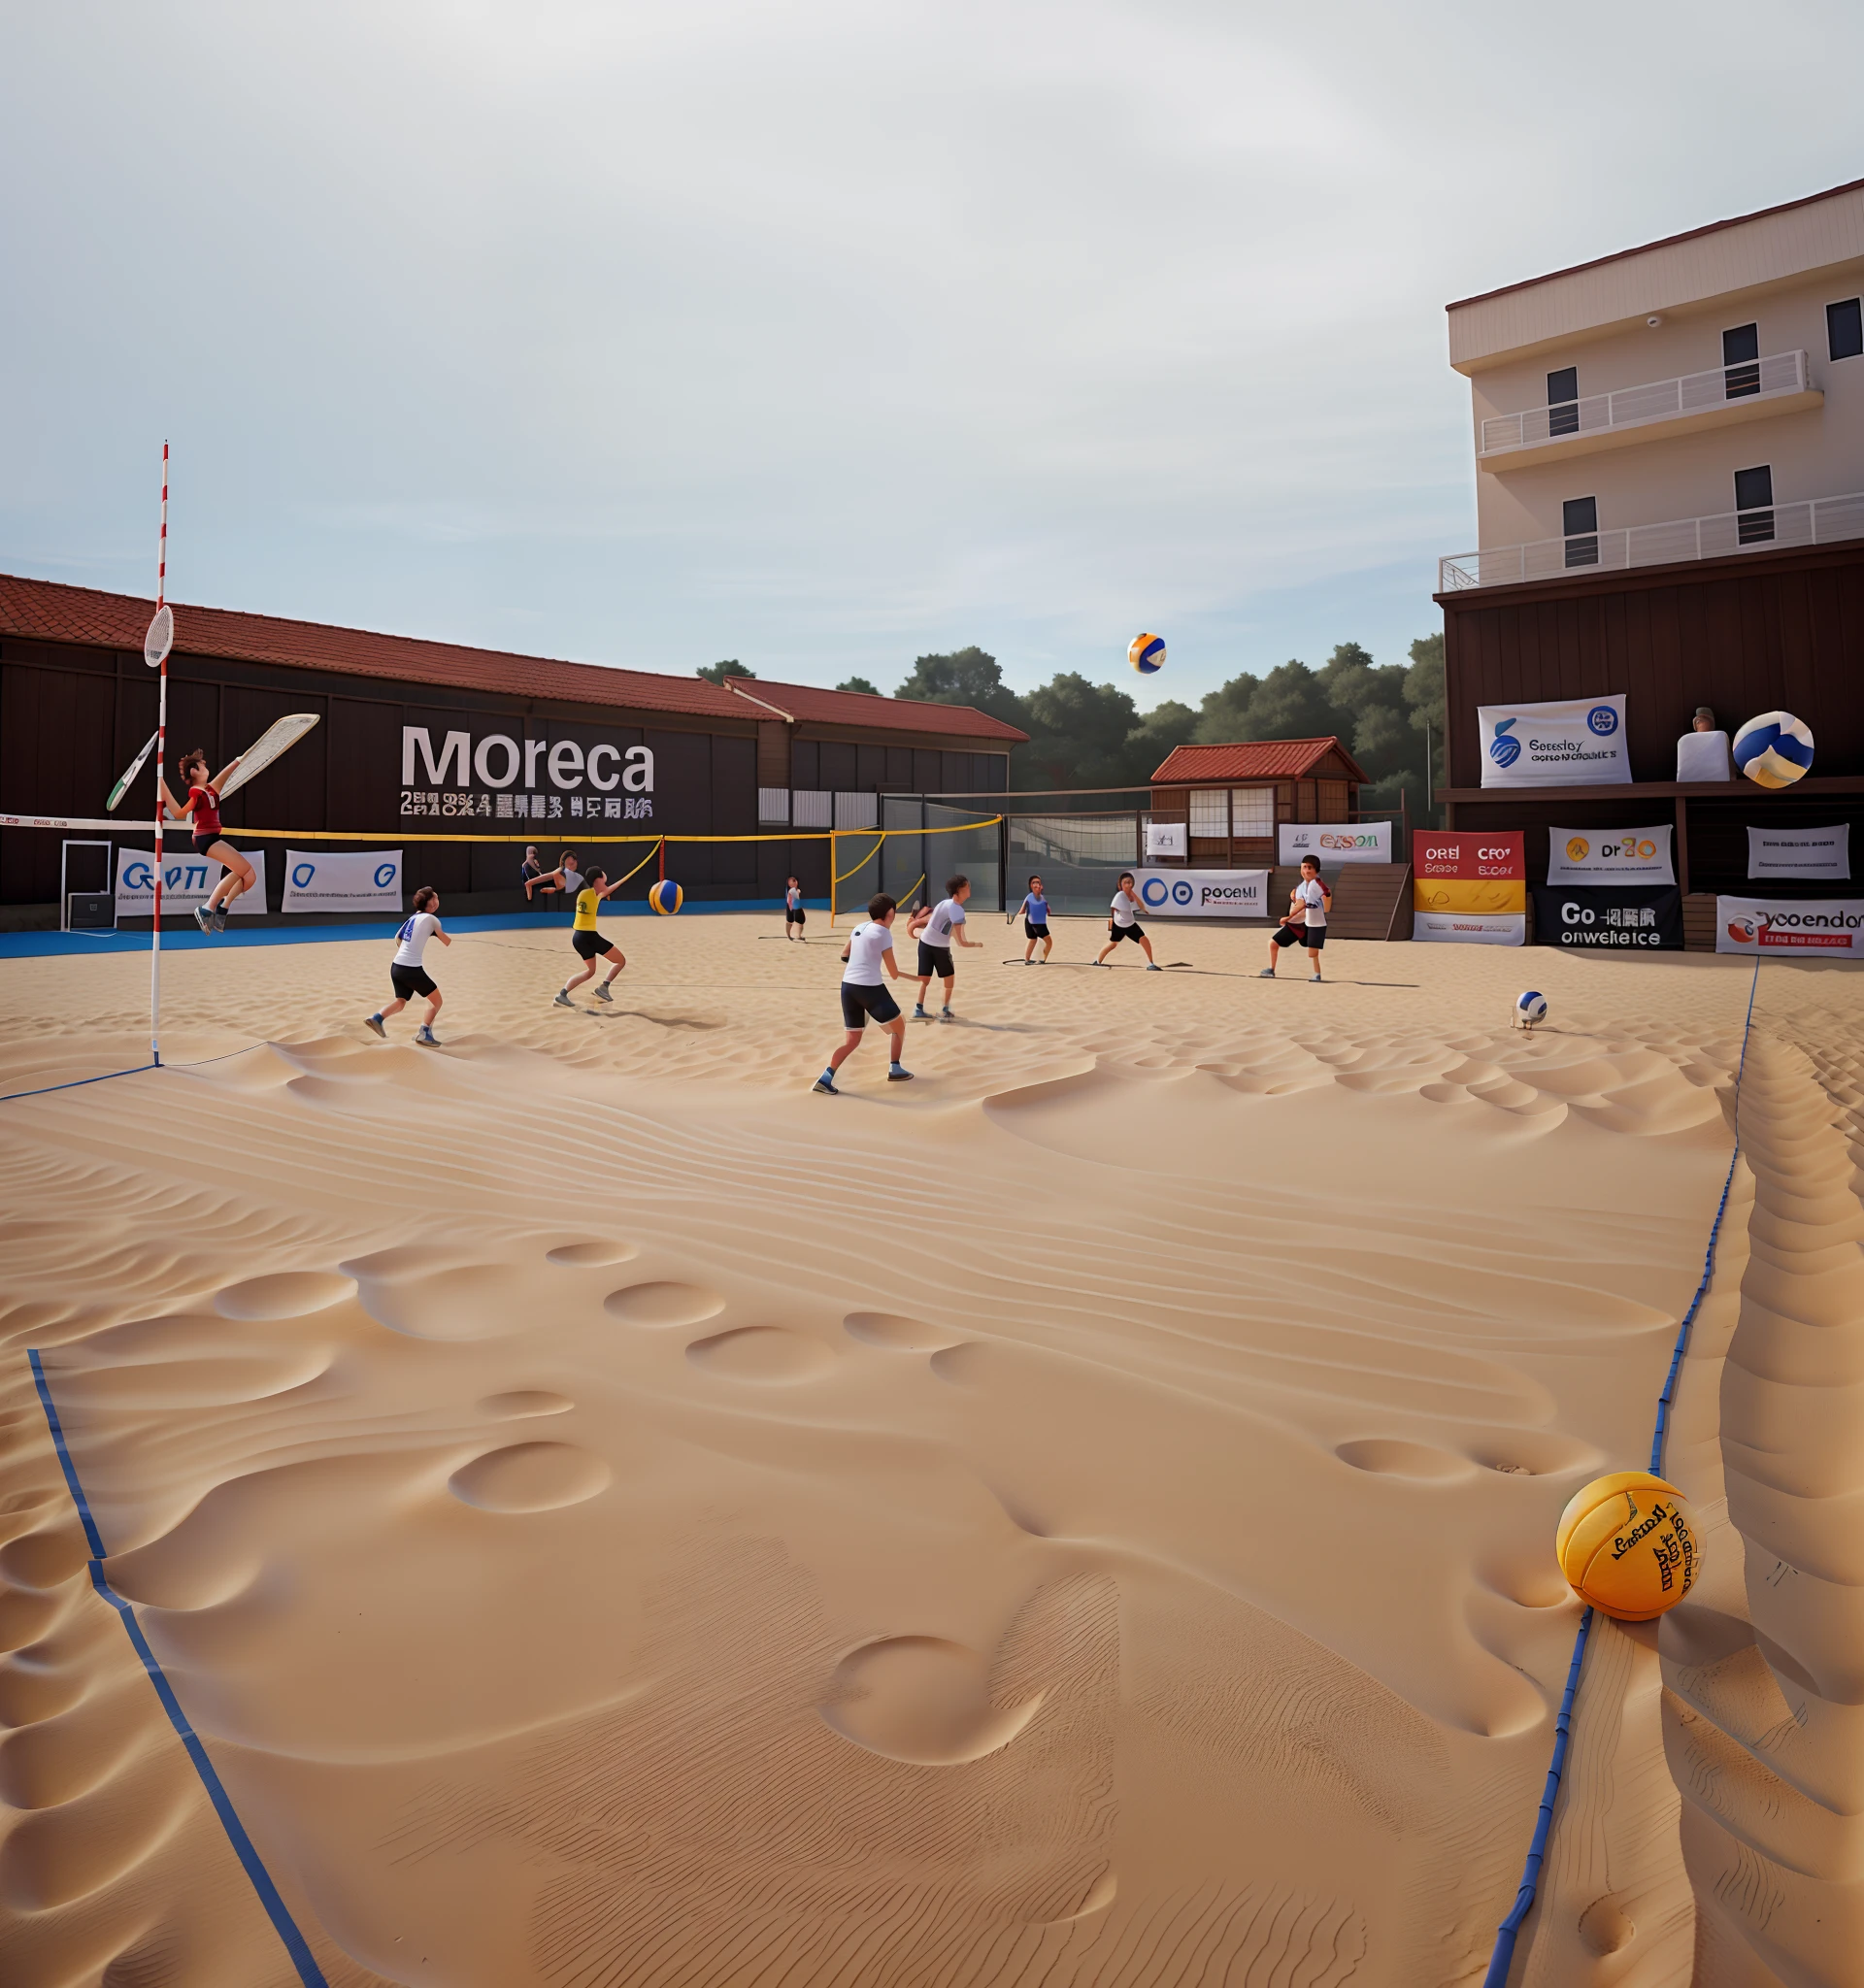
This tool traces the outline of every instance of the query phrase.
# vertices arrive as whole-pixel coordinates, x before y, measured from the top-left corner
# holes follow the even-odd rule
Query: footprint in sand
[[[649,1281],[612,1291],[604,1301],[604,1309],[614,1318],[649,1328],[663,1329],[696,1324],[718,1314],[724,1308],[724,1299],[716,1293],[680,1281]]]
[[[352,1276],[330,1272],[305,1271],[263,1276],[225,1287],[214,1298],[215,1309],[224,1318],[250,1321],[276,1320],[300,1316],[329,1308],[357,1294],[357,1282]]]
[[[978,1760],[1011,1742],[1030,1721],[1047,1694],[1041,1690],[1009,1708],[992,1706],[988,1688],[988,1664],[981,1654],[961,1644],[929,1635],[880,1639],[853,1651],[836,1667],[832,1698],[818,1708],[823,1721],[844,1737],[882,1757],[921,1765],[955,1765]]]
[[[1422,1481],[1450,1481],[1475,1475],[1477,1467],[1466,1457],[1433,1446],[1399,1439],[1364,1439],[1345,1441],[1336,1447],[1335,1454],[1356,1470]]]
[[[640,1253],[638,1244],[618,1240],[589,1240],[558,1245],[548,1252],[547,1261],[559,1267],[580,1268],[607,1267],[635,1259]]]
[[[527,1513],[562,1508],[593,1498],[609,1484],[613,1474],[605,1460],[579,1446],[563,1442],[532,1441],[487,1451],[455,1471],[448,1480],[449,1491],[462,1503],[495,1513]]]
[[[818,1375],[833,1364],[833,1355],[816,1340],[781,1328],[754,1326],[735,1329],[692,1342],[686,1349],[686,1359],[695,1366],[739,1381],[767,1384],[795,1383]]]
[[[959,1336],[909,1315],[876,1311],[854,1311],[843,1319],[844,1328],[851,1337],[865,1343],[890,1350],[913,1352],[938,1352],[964,1342]]]

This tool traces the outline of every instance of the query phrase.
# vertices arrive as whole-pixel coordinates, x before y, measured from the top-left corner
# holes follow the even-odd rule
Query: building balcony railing
[[[1745,552],[1806,547],[1864,538],[1864,492],[1627,528],[1599,531],[1442,557],[1439,563],[1439,592],[1548,580],[1599,570],[1615,570],[1722,557]]]
[[[1774,403],[1789,400],[1808,406],[1822,398],[1811,382],[1807,353],[1800,349],[1513,414],[1489,416],[1481,421],[1479,462],[1495,468],[1491,458],[1525,451],[1557,455],[1579,452],[1639,439],[1634,431],[1686,421],[1691,428],[1776,411]]]

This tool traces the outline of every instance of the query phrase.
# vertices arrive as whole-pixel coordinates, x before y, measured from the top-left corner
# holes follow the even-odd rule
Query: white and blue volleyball
[[[1129,662],[1135,671],[1144,675],[1155,674],[1163,665],[1166,659],[1166,646],[1162,637],[1151,633],[1142,633],[1134,638],[1129,646]]]
[[[1515,1018],[1523,1027],[1531,1027],[1545,1019],[1548,1011],[1547,999],[1540,991],[1526,990],[1517,996],[1514,1006]]]
[[[1769,789],[1784,788],[1799,780],[1813,766],[1814,737],[1809,727],[1788,712],[1775,711],[1756,715],[1742,726],[1733,740],[1733,756],[1738,769],[1751,780]]]

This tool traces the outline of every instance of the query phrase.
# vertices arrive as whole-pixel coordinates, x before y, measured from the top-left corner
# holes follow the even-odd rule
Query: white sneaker
[[[1317,972],[1311,974],[1310,978],[1311,982],[1321,982],[1323,976]]]

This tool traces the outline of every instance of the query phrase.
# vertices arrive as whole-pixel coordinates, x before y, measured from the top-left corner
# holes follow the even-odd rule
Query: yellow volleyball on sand
[[[1581,1598],[1605,1613],[1625,1621],[1648,1621],[1673,1607],[1688,1593],[1700,1571],[1701,1553],[1696,1518],[1680,1492],[1664,1480],[1646,1471],[1628,1471],[1598,1477],[1577,1493],[1564,1509],[1556,1533],[1556,1552],[1564,1577]]]

